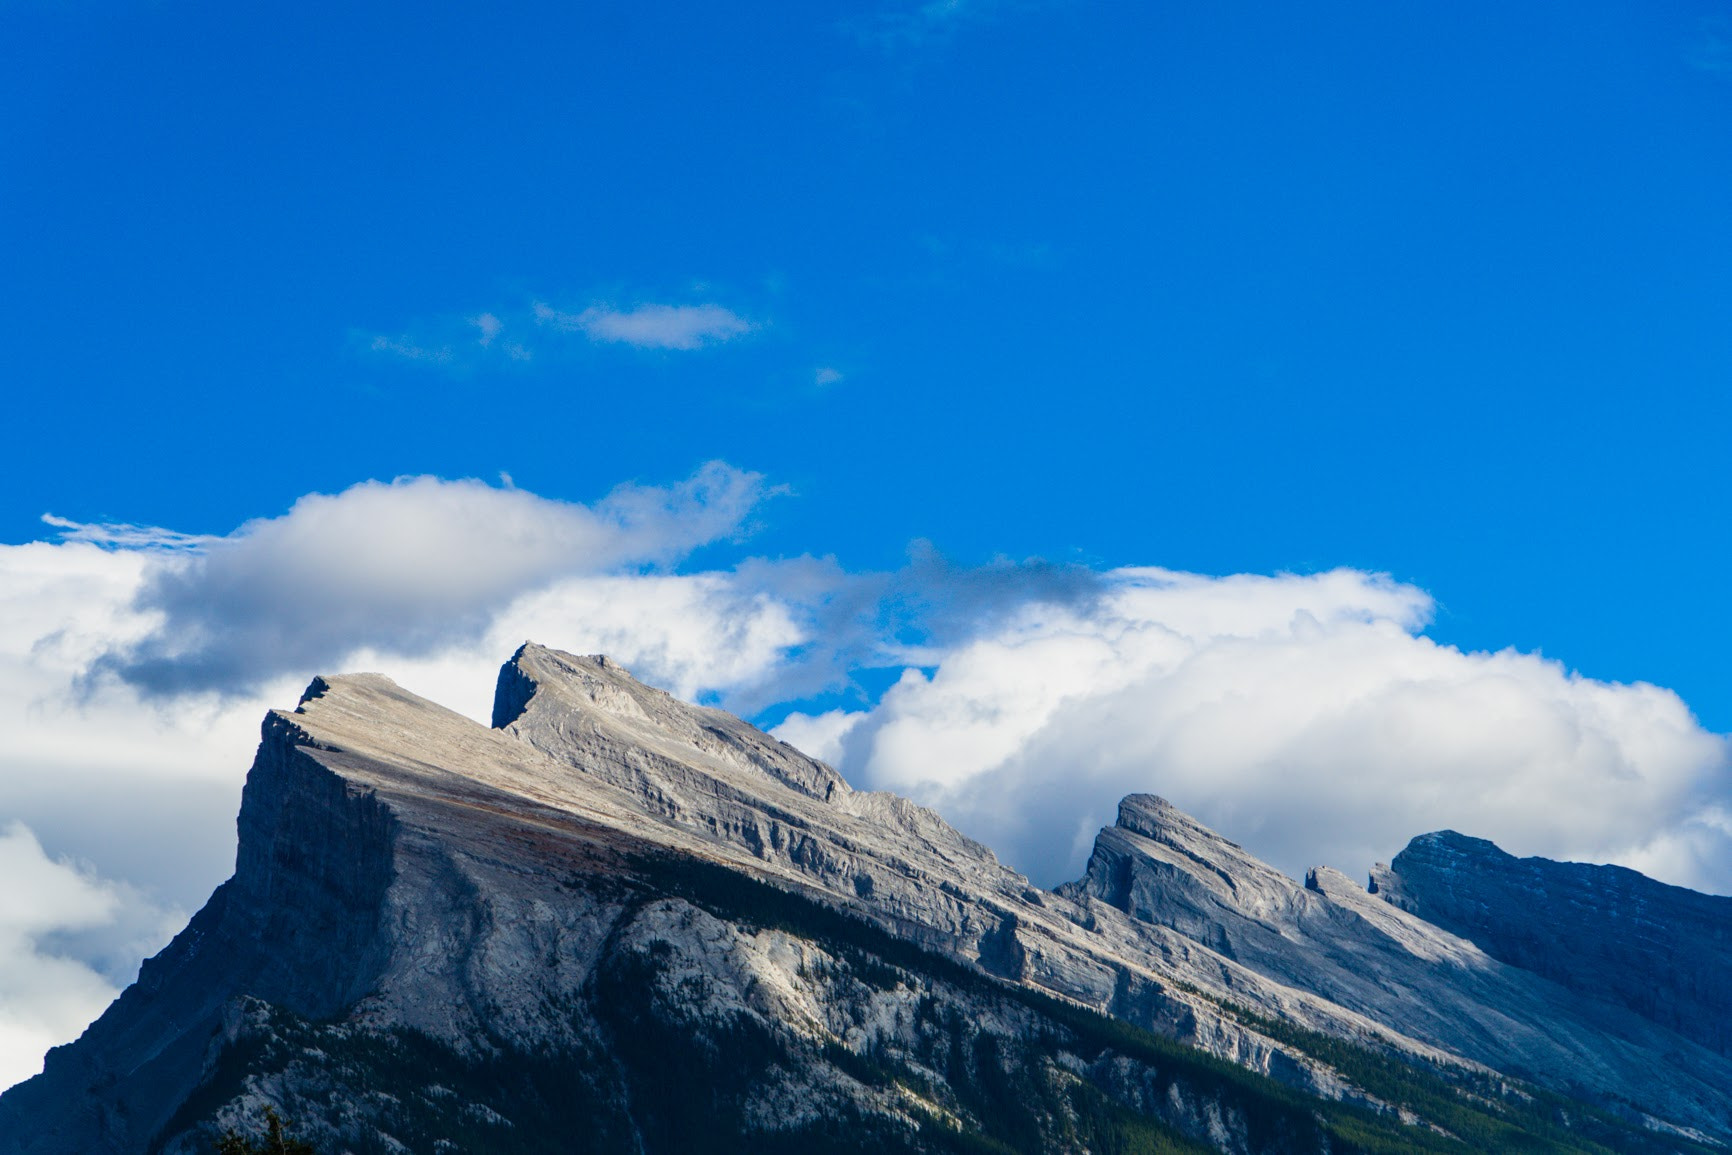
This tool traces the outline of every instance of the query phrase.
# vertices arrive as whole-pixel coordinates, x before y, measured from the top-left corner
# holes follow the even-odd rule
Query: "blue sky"
[[[10,420],[1,526],[10,542],[41,535],[41,512],[221,533],[307,493],[405,473],[512,478],[539,493],[587,500],[625,477],[665,482],[714,457],[765,473],[796,495],[765,510],[754,552],[835,554],[853,566],[893,565],[914,537],[968,562],[1003,555],[1226,572],[1361,566],[1417,583],[1441,599],[1434,635],[1470,646],[1540,648],[1600,677],[1674,685],[1716,729],[1732,728],[1723,449],[1732,428],[1732,8],[1710,3],[1185,6],[1076,3],[897,6],[501,5],[482,12],[368,4],[337,19],[282,5],[15,3],[5,13],[0,182],[1,320]],[[533,362],[435,366],[369,353],[368,342],[545,304],[580,310],[594,302],[719,304],[756,324],[750,335],[689,354],[618,346],[546,349]]]
[[[1725,455],[1732,428],[1732,3],[1697,0],[1203,6],[1085,3],[496,5],[484,10],[20,0],[0,20],[0,382],[6,401],[0,516],[0,857],[81,898],[0,926],[0,1086],[83,1021],[23,1022],[4,1010],[44,983],[92,1013],[228,869],[237,794],[259,715],[320,670],[370,665],[485,717],[486,674],[526,632],[564,649],[606,648],[661,685],[752,714],[867,784],[921,796],[1045,883],[1063,877],[1122,791],[1159,790],[1290,871],[1324,860],[1355,872],[1424,829],[1453,824],[1522,852],[1622,861],[1685,884],[1732,892],[1732,638]]]

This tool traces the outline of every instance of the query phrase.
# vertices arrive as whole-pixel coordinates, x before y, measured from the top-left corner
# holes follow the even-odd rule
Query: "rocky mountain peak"
[[[1185,892],[1187,904],[1198,903],[1199,916],[1215,905],[1256,913],[1291,903],[1294,882],[1158,795],[1134,793],[1121,800],[1115,825],[1100,832],[1082,887],[1126,911],[1132,910],[1130,863],[1142,863],[1142,870],[1158,870],[1160,882],[1150,881],[1147,886]]]
[[[564,757],[576,750],[625,745],[664,755],[669,764],[692,762],[721,771],[762,775],[778,785],[827,802],[852,791],[844,779],[830,767],[803,754],[724,711],[688,704],[661,690],[642,683],[606,655],[574,656],[527,641],[499,671],[492,715],[493,725]],[[587,767],[630,789],[643,785],[646,764],[635,765],[622,775],[599,762]]]
[[[1125,796],[1119,803],[1116,826],[1151,838],[1190,841],[1217,842],[1234,849],[1238,847],[1199,822],[1164,798],[1154,794],[1136,793]]]

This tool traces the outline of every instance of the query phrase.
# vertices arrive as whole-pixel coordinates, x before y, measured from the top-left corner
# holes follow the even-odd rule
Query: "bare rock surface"
[[[1622,1007],[1584,998],[1541,974],[1498,960],[1469,940],[1389,904],[1335,869],[1315,867],[1300,885],[1159,798],[1132,794],[1121,803],[1118,822],[1100,833],[1084,879],[1061,890],[1107,902],[1139,921],[1169,927],[1268,979],[1314,993],[1398,1031],[1498,1070],[1520,1072],[1559,1089],[1583,1090],[1722,1132],[1727,1125],[1732,1068],[1725,1057],[1686,1041]]]
[[[1351,1134],[1580,1127],[1624,1150],[1676,1150],[1667,1136],[1732,1137],[1732,1071],[1724,1058],[1638,1016],[1514,966],[1322,869],[1300,886],[1158,800],[1134,795],[1099,840],[1085,879],[1045,893],[931,812],[891,795],[854,791],[830,768],[723,712],[690,705],[638,682],[613,662],[525,645],[502,670],[490,729],[367,674],[316,678],[295,710],[270,713],[244,795],[235,875],[77,1043],[52,1051],[43,1074],[0,1095],[0,1154],[189,1152],[272,1103],[331,1151],[962,1150],[963,1136],[1017,1150],[1112,1150],[1145,1130],[1159,1142],[1244,1152],[1356,1150]],[[1416,1114],[1391,1066],[1449,1081],[1420,1107],[1468,1090],[1444,1118]],[[1525,1076],[1616,1114],[1548,1107],[1503,1076]]]
[[[1488,841],[1445,831],[1415,837],[1390,865],[1375,867],[1371,880],[1379,899],[1471,941],[1494,958],[1547,977],[1575,992],[1618,1005],[1721,1054],[1732,1054],[1732,897],[1708,895],[1657,882],[1627,868],[1514,857]]]
[[[1383,1038],[1389,1045],[1429,1055],[1433,1050],[1300,992],[1276,986],[1160,927],[1142,926],[1039,889],[934,813],[892,794],[854,791],[832,769],[723,712],[692,706],[639,682],[604,657],[576,657],[530,644],[504,667],[498,699],[517,704],[495,712],[495,726],[581,773],[580,783],[599,779],[633,797],[640,812],[688,834],[728,861],[817,891],[824,899],[912,942],[973,963],[986,972],[1072,998],[1287,1078],[1309,1091],[1329,1081],[1312,1063],[1224,1014],[1215,1002],[1171,983],[1176,972],[1204,995],[1232,996],[1306,1022]]]

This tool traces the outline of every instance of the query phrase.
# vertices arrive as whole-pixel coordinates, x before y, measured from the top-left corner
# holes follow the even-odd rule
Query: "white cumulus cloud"
[[[103,549],[83,541],[0,546],[0,824],[22,820],[57,854],[91,862],[103,876],[136,882],[145,905],[188,906],[199,904],[233,864],[233,817],[265,704],[295,690],[293,678],[274,682],[256,698],[199,696],[168,703],[144,702],[133,687],[120,684],[88,685],[86,674],[105,655],[148,639],[163,617],[136,604],[153,567],[174,561],[155,547]],[[88,944],[83,959],[113,971],[99,960],[100,944]]]
[[[812,639],[800,608],[725,573],[577,576],[561,579],[523,595],[499,611],[480,638],[448,644],[432,653],[413,655],[367,648],[345,656],[344,668],[387,670],[404,687],[483,722],[490,718],[495,671],[524,640],[535,640],[577,653],[607,653],[643,680],[693,701],[774,681],[789,663],[791,651]]]
[[[1321,861],[1359,873],[1421,832],[1450,827],[1495,840],[1515,853],[1634,864],[1675,882],[1722,891],[1732,888],[1732,850],[1721,815],[1731,787],[1726,738],[1703,731],[1676,694],[1658,687],[1597,682],[1531,653],[1467,653],[1422,636],[1432,603],[1423,591],[1346,569],[1314,576],[1212,577],[1130,568],[1110,574],[1111,591],[1080,610],[1033,605],[986,634],[932,655],[930,670],[909,669],[870,711],[790,720],[782,732],[824,745],[854,781],[915,795],[1048,884],[1079,872],[1095,831],[1129,791],[1158,792],[1292,873]]]
[[[308,494],[281,516],[250,521],[226,537],[205,539],[196,550],[153,555],[133,606],[155,623],[146,635],[114,646],[96,667],[148,692],[255,691],[267,677],[316,668],[364,646],[413,656],[482,636],[498,611],[520,595],[574,574],[599,574],[671,563],[697,547],[733,535],[765,493],[761,477],[714,462],[679,484],[665,487],[623,485],[592,506],[546,499],[520,489],[425,477],[362,483],[335,495]]]
[[[0,1089],[40,1072],[47,1048],[73,1040],[119,992],[119,984],[131,978],[106,974],[55,947],[57,936],[100,936],[126,920],[128,904],[137,910],[136,896],[68,862],[49,859],[31,830],[15,821],[0,828],[0,907]],[[154,950],[167,941],[166,927],[159,924],[145,930],[142,944],[135,933],[121,948],[135,963],[137,950]]]

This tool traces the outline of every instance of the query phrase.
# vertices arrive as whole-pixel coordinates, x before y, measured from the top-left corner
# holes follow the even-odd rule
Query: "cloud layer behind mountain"
[[[728,568],[689,569],[694,550],[743,538],[773,492],[763,478],[716,462],[669,486],[624,485],[589,505],[553,500],[507,486],[415,476],[314,495],[220,537],[52,520],[59,539],[0,548],[0,851],[61,900],[0,916],[0,1058],[68,1037],[229,869],[239,788],[264,709],[288,703],[315,672],[381,669],[411,689],[485,720],[496,667],[525,637],[577,652],[607,652],[649,682],[779,724],[777,734],[836,763],[857,785],[915,795],[1046,885],[1077,874],[1095,830],[1127,791],[1158,792],[1290,872],[1321,861],[1358,873],[1420,832],[1447,826],[1494,839],[1514,853],[1625,863],[1685,886],[1732,892],[1732,793],[1726,737],[1706,732],[1668,689],[1596,681],[1539,654],[1462,652],[1424,635],[1434,606],[1427,592],[1366,572],[1208,576],[1137,567],[1096,570],[1032,560],[961,568],[919,542],[898,572],[852,572],[832,558],[752,558],[747,540]],[[27,1022],[22,1006],[83,1008]]]
[[[1321,862],[1359,873],[1420,833],[1449,826],[1494,840],[1517,853],[1625,863],[1672,881],[1722,891],[1732,879],[1727,803],[1732,794],[1725,738],[1702,731],[1677,695],[1657,687],[1596,682],[1532,653],[1464,653],[1420,635],[1432,606],[1422,591],[1352,570],[1313,575],[1204,577],[1149,568],[1108,573],[1111,590],[1083,613],[1034,605],[990,632],[943,652],[932,670],[910,670],[869,710],[790,718],[779,733],[820,749],[854,779],[909,794],[935,806],[1045,883],[1074,875],[1122,794],[1158,792],[1292,873]]]

